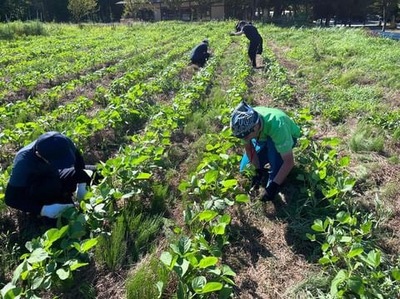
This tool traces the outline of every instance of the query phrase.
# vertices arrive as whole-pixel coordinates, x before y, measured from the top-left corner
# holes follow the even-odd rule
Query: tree
[[[198,8],[198,12],[200,16],[200,20],[203,16],[206,16],[207,12],[211,10],[211,6],[212,0],[197,0]]]
[[[68,7],[68,9],[71,13],[75,21],[80,22],[83,18],[84,17],[91,13],[95,11],[97,6],[97,0],[69,0]]]
[[[27,13],[29,6],[29,1],[27,0],[1,0],[0,3],[0,8],[1,16],[0,16],[2,20],[12,21],[15,20],[23,20],[27,18]]]
[[[124,17],[135,17],[137,13],[140,9],[144,7],[144,4],[150,3],[150,1],[148,0],[126,0],[125,3],[124,14],[123,12]]]

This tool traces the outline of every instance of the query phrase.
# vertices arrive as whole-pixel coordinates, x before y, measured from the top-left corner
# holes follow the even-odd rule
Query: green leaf
[[[190,253],[185,256],[186,258],[192,266],[196,267],[199,263],[199,262],[195,253]]]
[[[1,289],[1,298],[6,299],[10,299],[19,298],[20,294],[22,293],[22,289],[21,287],[17,287],[12,283],[11,282],[7,284]]]
[[[179,250],[180,254],[184,255],[186,253],[190,250],[192,242],[191,241],[188,237],[184,236],[179,239]]]
[[[350,178],[346,178],[343,186],[341,190],[343,192],[351,191],[353,188],[356,182],[356,179]]]
[[[90,263],[84,263],[77,261],[79,260],[73,259],[75,260],[70,260],[66,263],[64,264],[69,266],[71,271],[74,271],[79,268],[85,266],[89,264]]]
[[[228,179],[230,180],[225,180],[221,181],[221,183],[223,186],[225,190],[224,191],[233,187],[235,187],[239,184],[238,183],[236,179]]]
[[[14,284],[18,284],[17,283],[20,278],[22,273],[28,270],[28,264],[27,260],[25,260],[20,264],[19,264],[15,270],[14,269],[12,283]]]
[[[371,250],[368,254],[367,262],[372,266],[375,268],[376,268],[380,265],[381,261],[381,254],[379,250]]]
[[[330,261],[329,257],[325,256],[323,258],[322,256],[319,260],[319,262],[322,266],[323,265],[329,264],[331,260]]]
[[[233,291],[233,288],[231,287],[229,287],[225,285],[221,291],[219,293],[219,299],[227,299],[231,298],[231,295]]]
[[[326,177],[327,173],[326,168],[321,168],[323,169],[318,170],[318,175],[321,180],[322,180]]]
[[[33,279],[31,289],[35,290],[36,289],[40,288],[40,287],[42,284],[44,280],[44,277],[42,276],[38,276],[40,277],[36,277]]]
[[[160,260],[169,268],[171,265],[172,260],[172,256],[170,252],[168,252],[164,251],[164,253],[163,251],[160,257]]]
[[[342,157],[339,161],[339,165],[342,167],[345,167],[349,165],[350,163],[350,158],[347,156]]]
[[[345,243],[351,243],[352,241],[352,237],[348,236],[342,236],[340,240],[340,242]]]
[[[158,292],[158,294],[157,299],[161,298],[163,291],[164,286],[164,282],[160,281],[159,280],[156,284]]]
[[[224,214],[219,220],[220,223],[229,224],[231,220],[231,216],[228,214]]]
[[[222,268],[222,273],[223,275],[232,276],[236,276],[236,273],[227,265],[223,265]]]
[[[363,233],[363,234],[367,234],[371,232],[372,224],[372,222],[370,221],[368,221],[362,224],[361,225],[360,227]]]
[[[339,211],[341,212],[337,213],[336,218],[340,223],[344,224],[346,223],[350,223],[351,219],[351,217],[349,213],[344,211]]]
[[[145,180],[149,179],[152,175],[151,173],[146,173],[143,172],[139,173],[136,177],[136,179],[141,180]]]
[[[204,286],[207,282],[206,278],[203,276],[198,276],[193,279],[191,284],[192,286],[192,287],[196,293],[201,293],[202,290]]]
[[[70,273],[69,269],[67,269],[61,268],[57,270],[56,273],[60,279],[61,280],[65,280],[69,278],[70,274]]]
[[[206,257],[202,259],[201,259],[198,265],[199,268],[205,268],[213,266],[217,264],[218,260],[218,258],[216,257]]]
[[[235,201],[239,203],[248,203],[250,200],[248,195],[246,194],[237,194],[235,197]]]
[[[84,253],[88,251],[98,243],[98,239],[96,238],[92,238],[94,239],[89,239],[83,242],[81,246],[81,251],[79,252]]]
[[[391,270],[391,274],[394,279],[398,281],[400,281],[400,272],[399,268],[394,268]]]
[[[204,220],[206,221],[210,221],[215,218],[218,214],[218,212],[211,210],[205,210],[200,213],[199,214],[199,219],[200,221]]]
[[[42,248],[37,248],[32,252],[30,257],[26,260],[31,264],[36,263],[38,263],[45,260],[45,259],[49,257],[49,254]]]
[[[341,284],[346,280],[347,276],[347,272],[344,270],[340,270],[336,275],[334,279],[333,279],[331,283],[330,294],[334,297],[336,297],[337,294]]]
[[[67,232],[69,227],[68,226],[67,224],[59,229],[53,228],[46,231],[44,235],[46,240],[44,243],[45,248],[49,248],[53,243],[63,237]]]
[[[361,246],[360,248],[356,248],[351,250],[347,255],[348,258],[351,258],[359,255],[364,252],[364,250]]]
[[[335,137],[326,137],[327,138],[324,138],[322,143],[324,146],[333,147],[337,147],[340,143],[341,145],[341,140],[339,138]]]
[[[325,252],[330,248],[330,244],[325,242],[321,245],[321,249],[324,253]]]
[[[223,288],[223,284],[219,282],[208,282],[199,293],[202,294],[218,291],[222,289]]]
[[[221,270],[219,268],[215,267],[212,268],[208,269],[207,268],[207,273],[209,273],[213,274],[217,276],[220,276],[221,274]]]
[[[318,219],[317,218],[314,222],[314,223],[311,227],[314,231],[319,232],[324,232],[325,230],[324,231],[324,226],[322,220]]]
[[[362,278],[358,276],[352,276],[347,280],[347,284],[350,290],[355,293],[360,295],[364,293],[364,286],[362,280]]]
[[[179,258],[175,264],[174,269],[175,271],[179,276],[181,278],[184,276],[189,268],[190,264],[187,260],[183,258]]]
[[[331,188],[333,189],[325,190],[324,188],[323,193],[323,195],[327,198],[331,198],[335,196],[339,193],[339,190],[335,188]]]
[[[212,232],[216,235],[224,235],[225,233],[226,224],[224,223],[219,223],[219,224],[213,227]]]
[[[210,170],[205,174],[204,178],[207,184],[210,184],[216,182],[218,178],[219,172],[218,170]]]
[[[179,281],[177,293],[177,299],[187,299],[187,296],[186,295],[188,290],[187,289],[186,283],[185,285],[183,282],[184,281]]]
[[[313,234],[306,233],[306,237],[310,240],[312,241],[316,241],[316,236]]]
[[[143,162],[150,158],[150,156],[143,155],[139,155],[141,156],[135,158],[130,161],[130,165],[139,165]]]

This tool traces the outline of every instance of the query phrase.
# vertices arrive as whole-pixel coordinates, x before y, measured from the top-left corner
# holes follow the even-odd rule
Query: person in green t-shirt
[[[253,108],[243,101],[235,108],[232,114],[230,125],[234,136],[243,140],[245,151],[240,166],[240,171],[243,171],[248,164],[252,163],[256,170],[256,174],[252,180],[252,188],[258,188],[267,175],[266,184],[262,190],[261,201],[272,201],[278,192],[280,186],[284,181],[294,166],[294,161],[293,148],[296,144],[296,140],[300,137],[300,129],[296,124],[286,113],[279,109],[259,106]]]

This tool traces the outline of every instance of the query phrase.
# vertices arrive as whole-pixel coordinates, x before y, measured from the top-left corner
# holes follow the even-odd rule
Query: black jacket
[[[20,150],[16,155],[10,178],[5,191],[5,203],[9,206],[30,213],[39,214],[42,206],[50,201],[56,201],[63,196],[62,186],[60,176],[60,171],[49,164],[35,154],[35,146],[36,140]],[[70,144],[71,149],[75,154],[75,169],[85,169],[84,159],[71,140]]]

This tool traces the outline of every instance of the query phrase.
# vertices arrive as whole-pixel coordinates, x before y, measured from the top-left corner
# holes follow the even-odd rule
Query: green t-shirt
[[[268,136],[272,139],[278,152],[282,154],[289,152],[292,148],[294,144],[293,138],[297,138],[300,137],[300,129],[292,119],[286,114],[281,110],[276,108],[260,107],[253,107],[260,115],[262,119],[263,123],[262,131],[260,133],[258,140],[262,142],[266,140]]]

